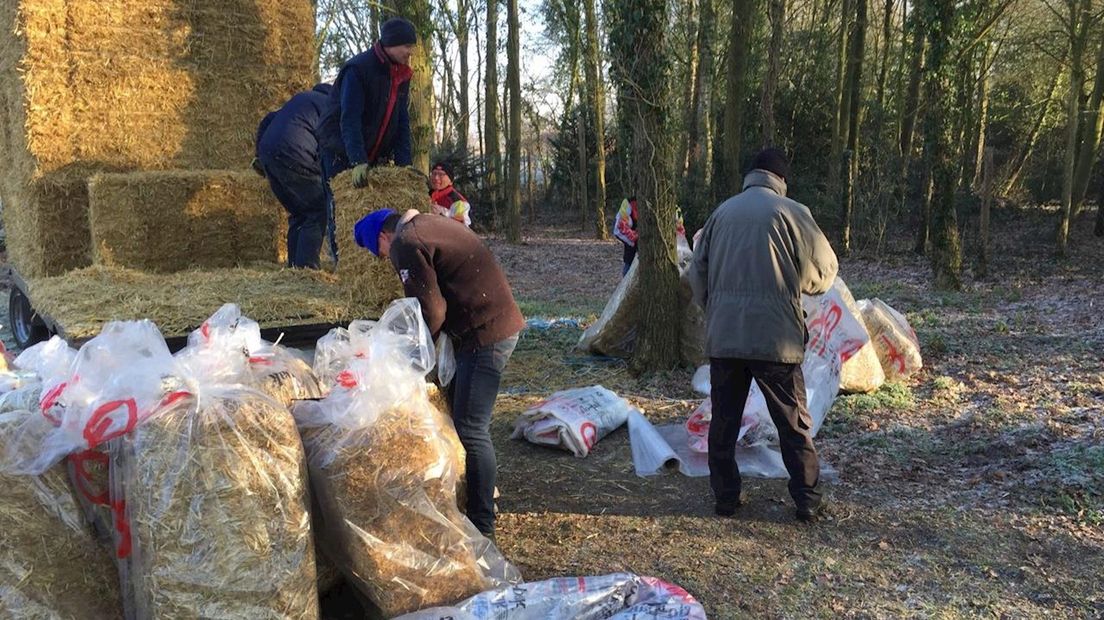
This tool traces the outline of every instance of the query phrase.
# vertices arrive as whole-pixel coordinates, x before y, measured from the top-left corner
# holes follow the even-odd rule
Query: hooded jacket
[[[318,142],[316,134],[331,88],[329,84],[318,84],[312,90],[299,93],[294,96],[277,111],[267,115],[258,128],[256,144],[256,156],[262,160],[278,159],[284,164],[312,176],[321,174]]]

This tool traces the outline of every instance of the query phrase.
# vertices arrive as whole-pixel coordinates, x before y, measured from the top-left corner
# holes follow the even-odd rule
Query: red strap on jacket
[[[377,43],[374,49],[380,60],[389,64],[391,81],[388,102],[385,114],[378,131],[376,141],[368,156],[368,162],[374,162],[391,119],[397,99],[398,91],[401,85],[412,78],[412,69],[408,66],[392,62],[389,57],[385,54],[381,45]]]

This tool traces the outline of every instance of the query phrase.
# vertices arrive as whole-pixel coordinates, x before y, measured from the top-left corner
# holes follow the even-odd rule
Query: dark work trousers
[[[310,175],[300,168],[287,165],[278,158],[264,158],[262,162],[271,190],[288,213],[287,253],[289,267],[319,268],[319,254],[327,221],[327,203],[323,180],[320,174]]]
[[[632,263],[636,256],[637,252],[637,247],[634,245],[630,245],[622,241],[624,247],[623,254],[623,264],[622,275],[624,276],[628,271],[632,264]]]
[[[338,249],[336,239],[335,206],[331,183],[332,178],[350,167],[343,157],[324,151],[320,155],[325,196],[327,220],[326,233],[329,242],[330,254],[334,262],[338,261]]]
[[[752,379],[758,383],[778,433],[782,458],[790,477],[789,490],[797,507],[813,509],[820,504],[818,457],[810,434],[811,420],[807,409],[805,385],[801,365],[726,358],[710,358],[712,413],[708,441],[710,481],[718,508],[732,508],[739,503],[741,480],[735,457],[735,448]]]
[[[481,533],[494,533],[494,493],[497,471],[497,462],[490,432],[491,419],[503,371],[518,341],[516,335],[493,344],[466,351],[457,350],[455,376],[449,387],[449,396],[452,406],[452,417],[456,431],[466,452],[467,516]]]

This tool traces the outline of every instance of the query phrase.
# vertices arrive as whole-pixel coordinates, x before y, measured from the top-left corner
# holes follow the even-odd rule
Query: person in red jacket
[[[470,227],[471,223],[470,212],[470,204],[463,195],[454,188],[452,179],[453,173],[451,165],[446,162],[442,161],[435,164],[430,173],[430,183],[432,188],[430,194],[433,212],[453,219]]]
[[[425,322],[434,340],[443,332],[455,343],[456,373],[448,388],[454,426],[466,452],[467,516],[480,532],[494,540],[494,493],[497,470],[496,457],[490,431],[491,418],[503,371],[516,345],[525,321],[516,303],[504,272],[489,249],[477,235],[457,221],[412,210],[399,214],[386,208],[364,216],[354,227],[355,243],[381,258],[390,260],[403,285],[406,296],[418,298]]]

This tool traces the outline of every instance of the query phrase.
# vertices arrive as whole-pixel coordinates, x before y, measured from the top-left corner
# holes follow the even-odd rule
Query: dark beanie
[[[440,169],[451,179],[453,179],[453,169],[452,165],[445,161],[441,161],[434,164],[432,170]]]
[[[413,24],[409,21],[405,19],[396,17],[388,20],[381,26],[381,35],[379,41],[385,47],[389,47],[413,44],[417,42],[416,30]]]
[[[775,147],[770,147],[762,150],[756,155],[752,163],[751,169],[761,169],[771,172],[785,180],[790,176],[790,167],[789,162],[785,154],[782,150]]]

